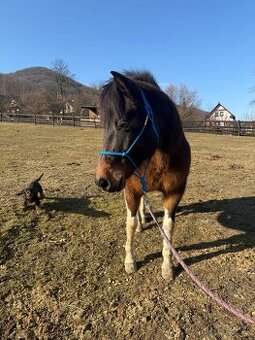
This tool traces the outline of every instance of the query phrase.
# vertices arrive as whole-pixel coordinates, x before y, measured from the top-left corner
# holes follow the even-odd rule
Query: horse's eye
[[[120,130],[129,131],[130,128],[129,123],[128,121],[123,120],[119,120],[117,124],[117,128]]]

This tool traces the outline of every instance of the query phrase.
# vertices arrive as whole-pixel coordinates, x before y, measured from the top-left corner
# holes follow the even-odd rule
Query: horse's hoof
[[[149,223],[150,219],[149,216],[146,215],[141,217],[141,221],[142,225],[145,225],[148,221]]]
[[[125,271],[129,274],[131,274],[137,271],[137,267],[136,262],[133,262],[129,263],[125,263]]]
[[[141,225],[136,228],[136,232],[139,233],[143,232],[143,229]]]
[[[168,267],[166,267],[162,266],[162,276],[165,280],[169,282],[174,280],[173,270]]]

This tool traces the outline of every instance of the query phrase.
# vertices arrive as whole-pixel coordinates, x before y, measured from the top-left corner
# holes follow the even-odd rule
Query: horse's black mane
[[[155,86],[155,87],[159,88],[159,86],[156,81],[154,77],[149,71],[145,70],[141,71],[126,71],[125,70],[124,75],[131,79],[143,82],[148,83]]]
[[[101,94],[100,107],[99,111],[102,119],[104,123],[108,118],[103,114],[110,111],[112,115],[116,114],[120,117],[123,117],[124,99],[120,94],[113,79],[110,79],[106,84],[102,86],[101,90],[102,90]],[[152,74],[148,71],[145,70],[141,71],[130,71],[126,71],[122,74],[135,81],[141,85],[146,85],[157,89],[161,89],[160,88]]]

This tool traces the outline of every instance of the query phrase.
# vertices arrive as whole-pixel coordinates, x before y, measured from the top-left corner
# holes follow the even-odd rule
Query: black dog
[[[35,203],[35,206],[39,208],[40,208],[40,200],[45,197],[44,196],[43,190],[41,185],[39,182],[43,175],[42,173],[41,176],[32,182],[25,188],[20,192],[16,194],[18,195],[22,195],[23,193],[24,201],[24,210],[26,210],[29,204]]]

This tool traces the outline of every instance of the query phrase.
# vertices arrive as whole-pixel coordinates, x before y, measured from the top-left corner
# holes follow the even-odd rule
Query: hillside
[[[32,91],[41,91],[48,94],[56,93],[56,73],[52,70],[45,67],[31,67],[29,68],[23,69],[12,73],[0,74],[0,95],[3,95],[16,98],[20,95],[25,92]],[[70,96],[74,95],[76,96],[81,94],[86,95],[91,98],[91,102],[95,102],[98,94],[98,91],[91,87],[82,84],[71,78],[66,77],[65,88],[66,93]]]
[[[55,111],[59,112],[63,107],[59,106],[57,92],[57,82],[56,84],[57,73],[49,68],[43,67],[31,67],[11,73],[3,74],[0,73],[0,111],[9,111],[10,102],[14,99],[20,112],[28,112],[39,113],[39,111]],[[73,102],[71,103],[77,113],[83,105],[96,105],[98,101],[99,91],[93,87],[86,86],[72,78],[68,77],[65,77],[64,96],[62,103]],[[193,107],[187,108],[177,105],[180,115],[182,120],[204,120],[208,112]]]
[[[209,112],[198,108],[196,110],[196,120],[202,120],[206,119],[206,118],[209,114]]]

